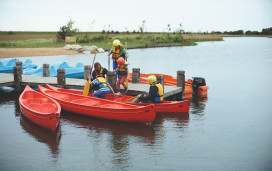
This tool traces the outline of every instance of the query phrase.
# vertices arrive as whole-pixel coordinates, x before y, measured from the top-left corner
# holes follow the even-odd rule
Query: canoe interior
[[[43,113],[53,113],[58,110],[58,106],[51,100],[47,98],[45,98],[41,95],[33,91],[34,92],[30,91],[29,92],[25,92],[22,98],[22,102],[24,105],[32,110],[42,114]]]

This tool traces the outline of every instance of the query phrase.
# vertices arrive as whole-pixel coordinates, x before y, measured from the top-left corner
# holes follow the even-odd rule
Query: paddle
[[[88,79],[85,84],[83,92],[83,95],[87,96],[89,93],[90,86],[89,79]],[[94,56],[92,65],[91,69],[90,74],[92,74],[92,71],[95,59],[97,52],[98,51],[95,51],[95,55]]]
[[[128,78],[126,78],[126,85],[128,89]],[[125,42],[125,49],[127,52],[127,42]],[[126,62],[127,61],[127,57],[125,57]]]
[[[133,100],[139,96],[134,96],[130,98],[125,101],[125,103],[131,102]]]
[[[108,56],[108,72],[110,69],[110,56]],[[110,47],[111,43],[108,43],[108,50],[110,53]]]

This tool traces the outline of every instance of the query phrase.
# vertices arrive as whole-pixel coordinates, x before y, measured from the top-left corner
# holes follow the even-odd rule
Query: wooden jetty
[[[24,86],[28,85],[32,87],[36,87],[39,85],[43,85],[48,84],[59,87],[71,89],[79,89],[83,90],[86,82],[86,78],[90,75],[90,66],[84,66],[84,75],[85,79],[81,79],[65,78],[65,69],[57,69],[58,73],[57,77],[49,77],[49,65],[44,63],[43,68],[43,76],[22,75],[22,71],[21,62],[17,62],[13,73],[0,73],[0,87],[2,86],[15,87],[15,91],[21,92]],[[185,73],[184,71],[177,71],[177,86],[164,86],[164,75],[156,75],[157,79],[164,87],[164,99],[184,99]],[[125,94],[134,96],[144,92],[149,92],[149,84],[140,84],[140,68],[132,68],[132,83],[129,83],[128,88],[128,92]],[[116,87],[116,72],[108,71],[107,78],[110,85],[114,88]]]

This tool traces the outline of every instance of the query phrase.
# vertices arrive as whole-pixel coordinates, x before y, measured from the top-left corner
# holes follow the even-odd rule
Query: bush
[[[105,40],[104,36],[97,36],[96,38],[96,36],[92,38],[91,41],[95,42],[99,42]]]
[[[77,31],[78,33],[78,29],[77,28],[73,29],[72,28],[72,27],[74,23],[72,20],[69,20],[66,25],[62,26],[57,34],[57,38],[59,42],[63,42],[65,41],[65,37],[70,36],[72,36],[76,34]]]

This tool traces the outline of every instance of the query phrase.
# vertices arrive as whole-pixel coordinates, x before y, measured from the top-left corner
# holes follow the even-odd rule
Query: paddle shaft
[[[108,72],[110,69],[110,54],[108,57]],[[108,43],[108,50],[110,53],[110,43]]]
[[[127,42],[125,42],[125,49],[127,52]],[[125,57],[126,62],[127,61],[127,57]]]
[[[97,53],[95,51],[95,56],[94,56],[92,65],[91,69],[90,74],[92,74],[92,70],[94,65],[95,58]]]

